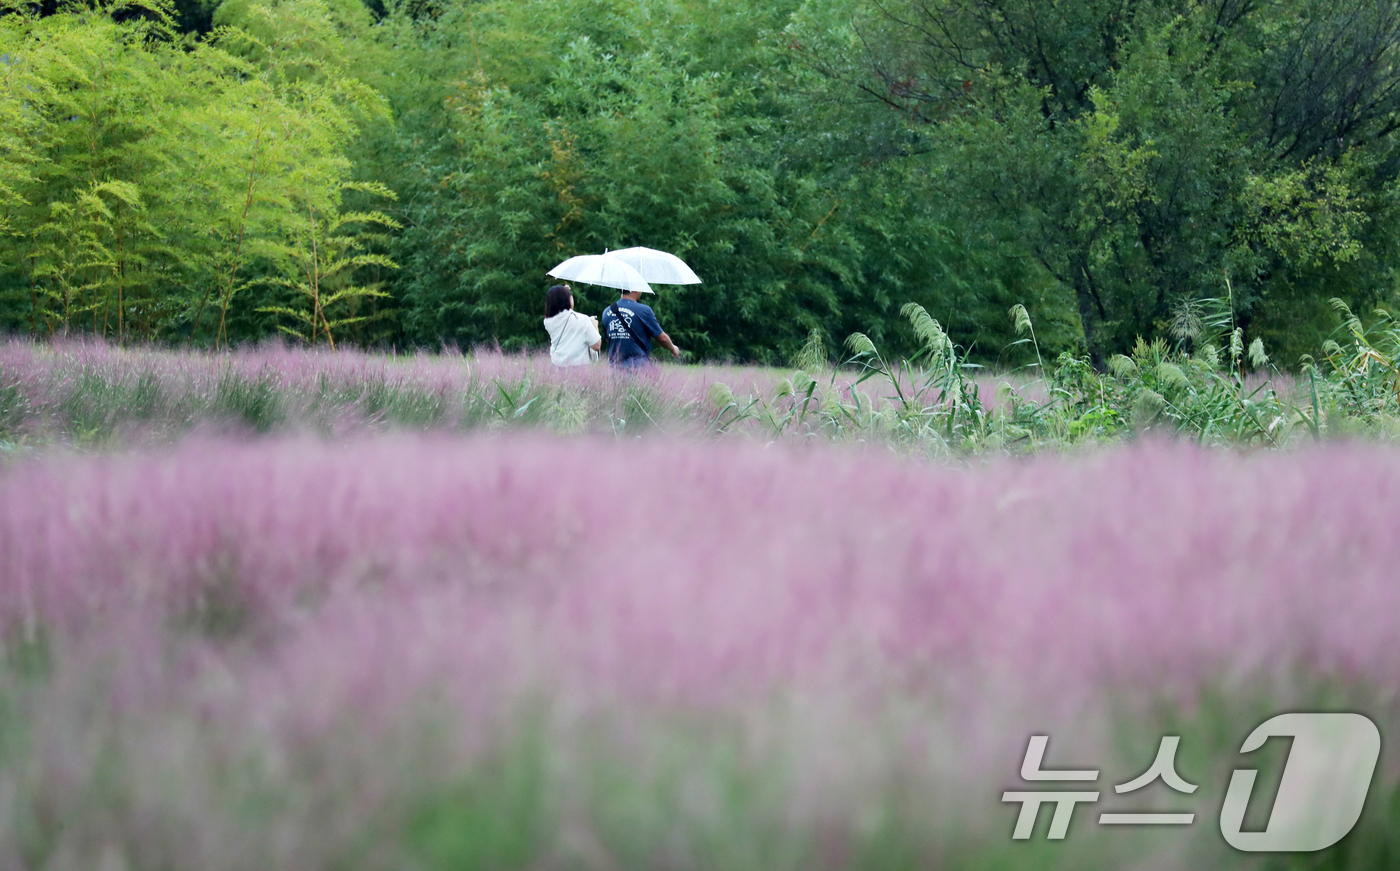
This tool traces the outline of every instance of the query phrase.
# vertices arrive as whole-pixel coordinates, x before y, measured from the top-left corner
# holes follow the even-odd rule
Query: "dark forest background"
[[[1183,341],[1195,320],[1227,312],[1284,367],[1316,348],[1338,322],[1326,301],[1341,296],[1358,312],[1395,299],[1400,193],[1400,3],[1372,0],[566,0],[251,0],[35,4],[0,2],[0,331],[220,347],[290,333],[299,341],[381,347],[541,347],[545,271],[568,256],[642,244],[679,253],[706,283],[659,290],[655,308],[676,342],[705,359],[783,363],[818,329],[832,347],[856,329],[894,352],[917,343],[899,307],[917,301],[982,362],[1021,362],[1008,308],[1025,304],[1042,347],[1106,358],[1144,337]],[[612,292],[575,284],[581,310],[600,311]]]

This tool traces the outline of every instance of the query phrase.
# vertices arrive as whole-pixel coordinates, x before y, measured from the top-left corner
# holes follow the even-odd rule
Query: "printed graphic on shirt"
[[[663,332],[654,314],[648,306],[630,301],[617,303],[616,312],[611,305],[602,313],[603,327],[609,339],[609,358],[614,362],[639,357],[646,357],[650,352],[651,341]]]
[[[633,314],[630,310],[619,308],[627,324],[615,317],[609,319],[607,324],[608,336],[610,340],[629,339],[628,325],[641,336],[641,331],[633,323]]]

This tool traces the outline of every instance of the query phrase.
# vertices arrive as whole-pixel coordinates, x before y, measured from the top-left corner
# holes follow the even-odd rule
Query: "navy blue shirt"
[[[622,298],[615,303],[622,314],[623,321],[614,316],[611,305],[604,309],[600,319],[602,330],[609,340],[609,361],[615,365],[639,364],[649,358],[652,340],[663,332],[652,309],[645,304]],[[623,319],[641,341],[641,346],[631,338]]]

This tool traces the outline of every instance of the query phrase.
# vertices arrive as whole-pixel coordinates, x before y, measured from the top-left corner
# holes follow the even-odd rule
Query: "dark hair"
[[[550,318],[571,307],[572,295],[570,289],[564,285],[556,285],[549,288],[546,295],[545,308],[545,317]]]

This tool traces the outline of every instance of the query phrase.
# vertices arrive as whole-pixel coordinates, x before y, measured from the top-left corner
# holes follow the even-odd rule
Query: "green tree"
[[[1262,3],[1240,0],[1130,2],[1115,0],[1049,5],[1022,0],[914,0],[854,4],[813,1],[792,28],[794,49],[828,84],[850,119],[884,116],[869,132],[844,138],[866,158],[923,165],[946,201],[995,232],[1004,251],[1030,258],[1074,300],[1085,344],[1096,360],[1131,347],[1136,336],[1160,333],[1186,301],[1220,295],[1231,278],[1243,322],[1268,310],[1271,292],[1321,264],[1345,267],[1362,257],[1368,202],[1394,180],[1387,165],[1400,90],[1392,58],[1400,40],[1394,3]]]
[[[0,115],[8,120],[0,164],[0,325],[43,334],[81,330],[119,339],[189,336],[216,344],[264,335],[276,328],[275,315],[258,310],[285,303],[273,278],[296,278],[300,269],[287,252],[303,234],[309,215],[341,215],[343,191],[354,170],[345,150],[364,122],[385,113],[381,98],[345,72],[345,14],[367,28],[363,8],[336,9],[312,0],[267,5],[230,5],[220,28],[206,42],[180,42],[170,27],[170,7],[161,2],[63,10],[43,18],[22,7],[0,18]]]
[[[318,214],[316,207],[308,202],[305,206],[306,223],[290,242],[283,245],[278,253],[292,266],[282,272],[296,271],[296,279],[280,278],[273,282],[293,289],[304,301],[304,309],[283,305],[267,306],[262,311],[289,317],[301,325],[301,329],[278,324],[283,332],[313,344],[323,335],[333,351],[335,347],[333,329],[365,322],[370,316],[356,314],[356,303],[388,295],[377,286],[355,283],[355,275],[366,267],[375,266],[394,270],[398,266],[387,256],[365,250],[375,240],[363,233],[346,232],[348,228],[379,227],[397,230],[401,225],[381,212],[342,212],[335,214]],[[377,185],[346,183],[367,193],[394,199],[392,191]],[[349,309],[349,314],[336,313],[334,320],[328,312],[333,307]]]
[[[150,13],[119,24],[111,17],[61,14],[42,19],[20,10],[0,18],[0,28],[11,77],[4,99],[18,103],[23,122],[10,130],[22,171],[8,187],[9,211],[3,265],[12,271],[10,284],[28,289],[30,329],[49,331],[89,328],[94,334],[123,336],[132,324],[148,329],[153,289],[159,282],[158,264],[169,255],[154,232],[149,206],[163,159],[158,141],[172,108],[161,97],[169,92],[169,57],[144,47],[168,36],[166,7],[157,2],[149,7],[113,6],[105,12],[114,17],[138,8]],[[23,298],[12,289],[7,298]]]
[[[656,300],[668,329],[682,345],[707,357],[786,361],[816,327],[834,347],[852,328],[865,330],[896,347],[917,345],[898,309],[911,298],[944,316],[958,339],[994,356],[1011,337],[1003,312],[1015,301],[1034,303],[1048,285],[1019,263],[968,253],[965,235],[953,232],[921,174],[823,150],[819,101],[802,92],[781,32],[797,4],[680,3],[568,3],[479,3],[445,6],[429,16],[416,7],[394,10],[375,33],[395,51],[378,54],[381,69],[367,78],[386,93],[399,123],[379,126],[357,144],[362,167],[385,167],[380,177],[403,195],[397,216],[406,226],[392,253],[406,267],[385,286],[402,302],[405,338],[419,344],[499,342],[504,347],[539,346],[545,339],[538,321],[547,268],[571,255],[641,244],[678,252],[706,279],[702,286],[663,289]],[[581,306],[599,310],[611,291],[576,286]]]

